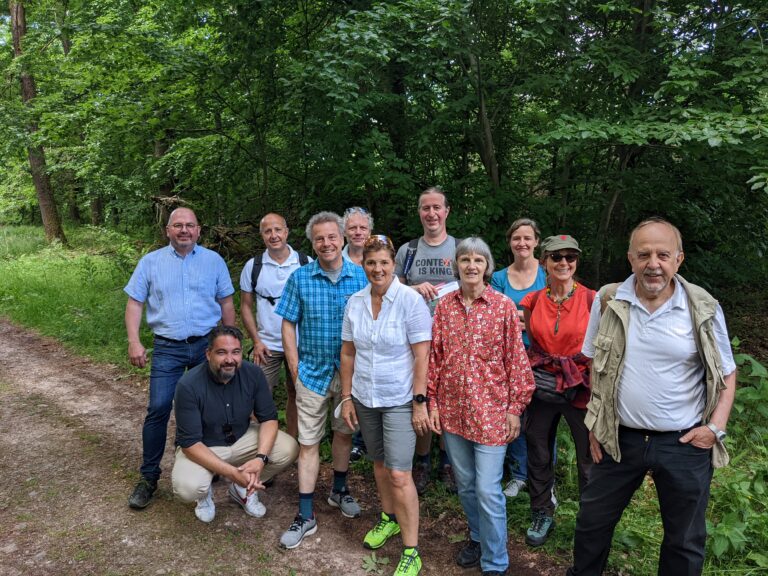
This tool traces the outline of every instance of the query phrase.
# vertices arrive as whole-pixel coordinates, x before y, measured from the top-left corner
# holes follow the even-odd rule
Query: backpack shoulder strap
[[[251,277],[251,282],[252,292],[255,294],[257,282],[263,265],[263,252],[262,252],[255,255],[253,259],[253,265]]]
[[[410,269],[413,263],[415,258],[415,254],[418,246],[419,238],[416,238],[409,241],[404,263],[403,267],[402,276],[407,280],[407,276]]]
[[[303,266],[309,263],[309,259],[307,255],[304,253],[300,251],[298,251],[298,255],[299,261],[300,266]]]
[[[612,284],[608,284],[602,287],[599,291],[600,300],[601,304],[601,315],[604,313],[609,301],[614,299],[618,288],[620,285],[620,283],[614,283]]]

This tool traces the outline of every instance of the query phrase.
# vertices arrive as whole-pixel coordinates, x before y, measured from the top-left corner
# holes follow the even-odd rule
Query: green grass
[[[44,234],[42,228],[33,226],[2,226],[0,229],[0,261],[12,259],[22,255],[36,252],[42,248],[45,244]]]

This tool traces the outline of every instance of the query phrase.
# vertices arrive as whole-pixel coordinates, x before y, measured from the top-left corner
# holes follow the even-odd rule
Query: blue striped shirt
[[[146,320],[154,334],[179,341],[193,336],[206,335],[221,320],[221,308],[218,301],[233,294],[234,290],[226,264],[220,255],[197,244],[184,259],[169,245],[142,257],[124,290],[132,299],[146,304]]]
[[[296,324],[299,350],[299,379],[306,388],[324,396],[327,391],[335,371],[340,369],[341,331],[345,307],[349,298],[368,284],[363,268],[343,258],[343,266],[337,283],[333,283],[317,261],[297,269],[289,278],[275,312],[286,320]]]

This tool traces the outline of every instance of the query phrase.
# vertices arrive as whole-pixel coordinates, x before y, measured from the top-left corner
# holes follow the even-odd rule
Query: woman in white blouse
[[[394,273],[395,250],[390,239],[381,235],[373,235],[366,241],[363,252],[363,266],[370,284],[351,297],[346,307],[342,331],[341,372],[342,399],[340,412],[351,428],[359,424],[369,454],[374,462],[374,472],[382,509],[379,521],[365,536],[363,544],[368,549],[379,549],[391,537],[401,533],[404,549],[395,574],[418,574],[422,563],[418,553],[419,502],[411,472],[416,436],[430,430],[426,401],[426,379],[431,336],[431,319],[429,309],[419,294],[400,283]]]

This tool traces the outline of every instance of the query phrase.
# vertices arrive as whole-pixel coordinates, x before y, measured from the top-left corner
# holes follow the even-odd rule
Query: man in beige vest
[[[604,286],[595,299],[582,352],[592,358],[592,393],[585,422],[590,431],[590,448],[594,462],[587,485],[581,496],[574,543],[574,565],[567,571],[570,576],[599,575],[605,569],[614,529],[631,498],[648,472],[654,477],[664,529],[658,572],[660,576],[700,575],[703,567],[706,532],[705,517],[713,468],[728,463],[723,441],[735,392],[736,370],[721,307],[705,290],[685,281],[677,272],[684,258],[680,232],[675,226],[657,217],[641,222],[631,233],[628,255],[633,274],[621,284]]]

